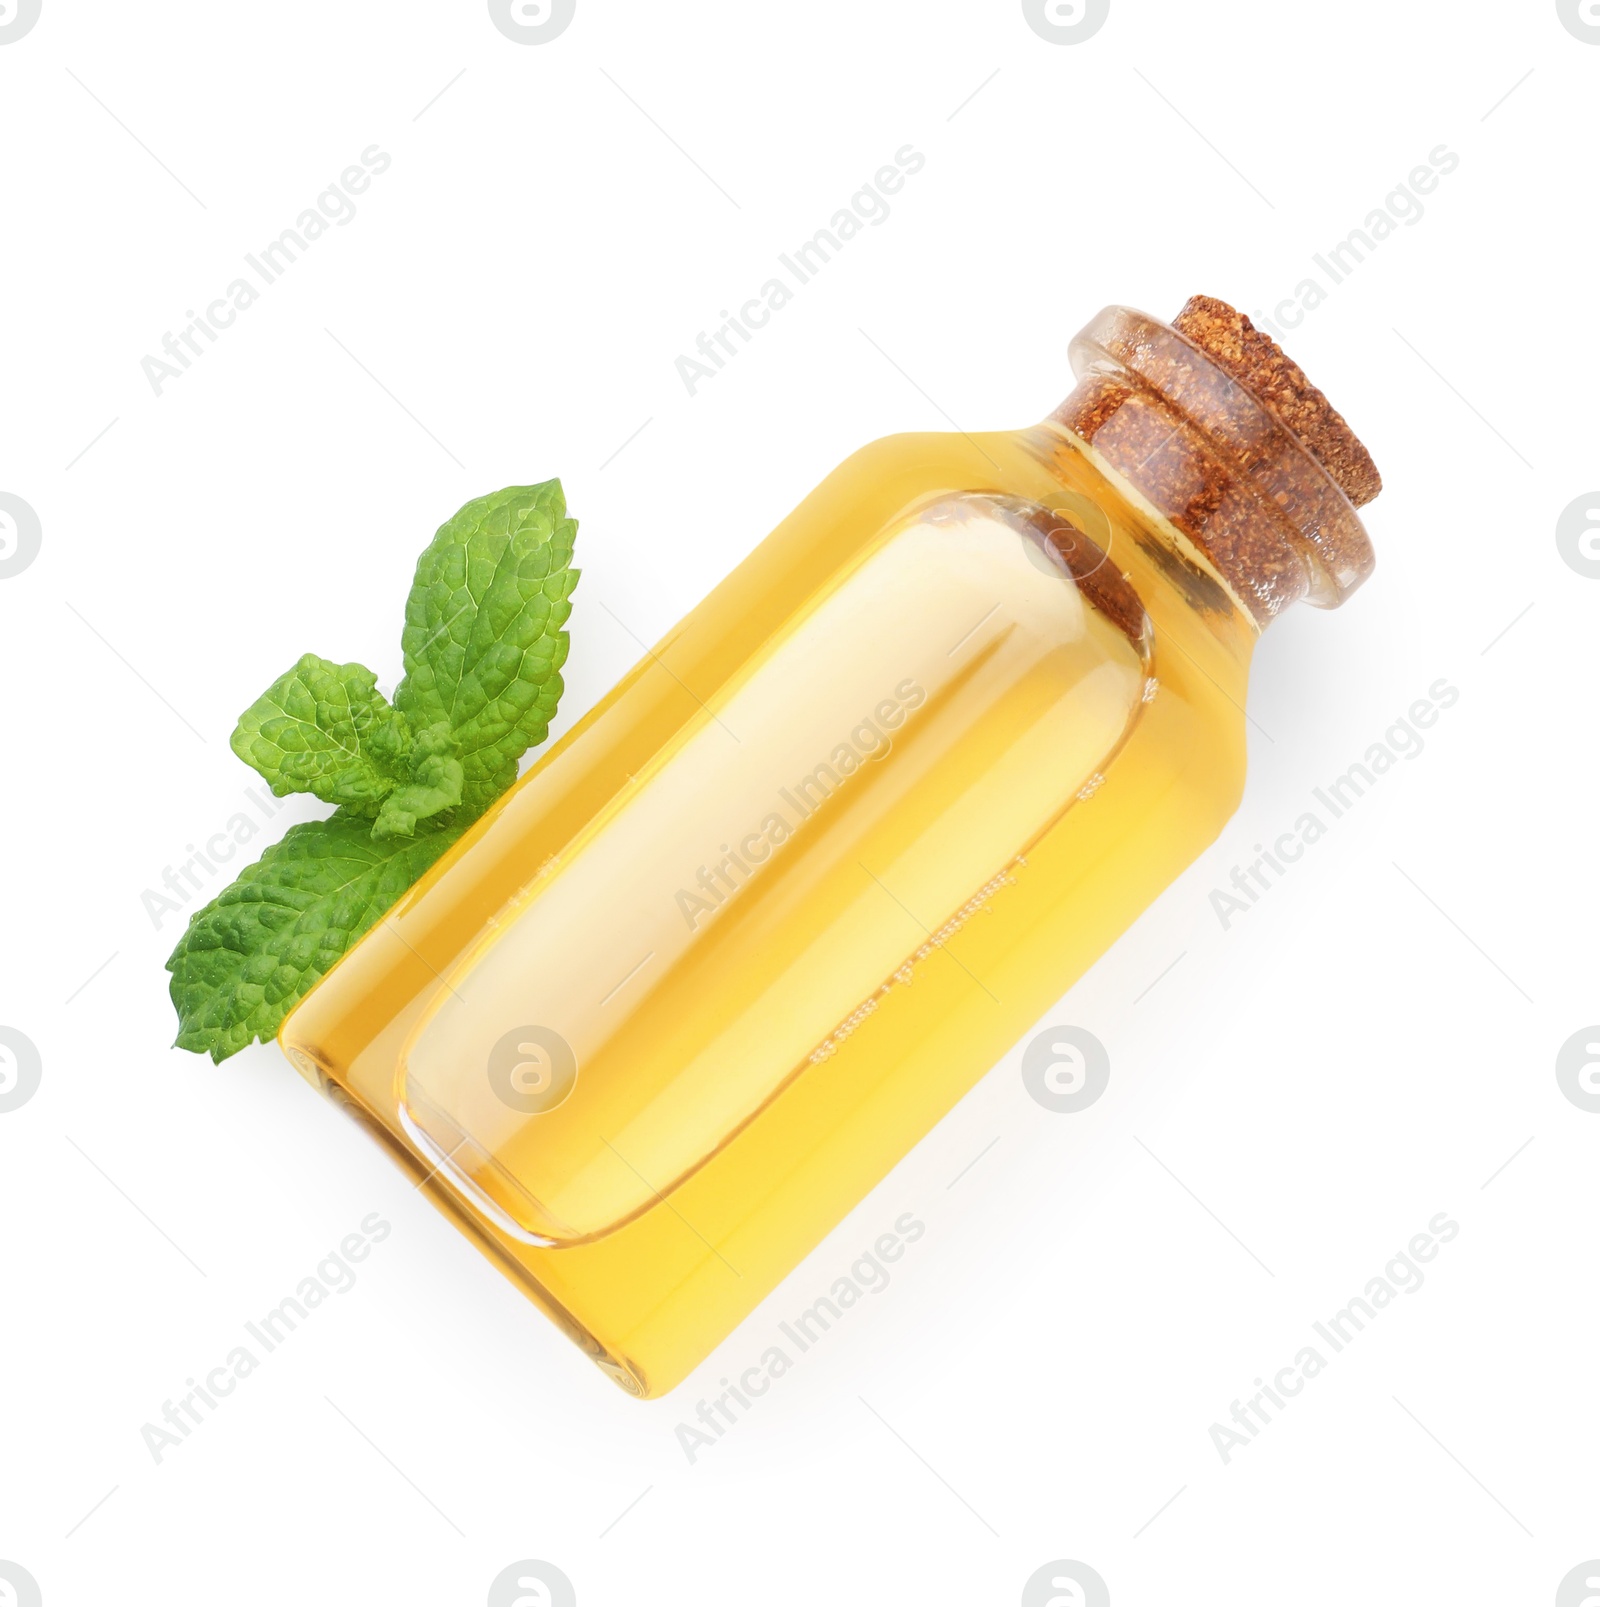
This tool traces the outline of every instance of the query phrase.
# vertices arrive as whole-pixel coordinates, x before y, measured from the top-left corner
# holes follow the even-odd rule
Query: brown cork
[[[1207,295],[1190,296],[1172,326],[1201,348],[1272,411],[1300,440],[1336,481],[1354,506],[1362,507],[1383,489],[1380,474],[1368,451],[1327,397],[1267,334],[1255,328],[1250,319],[1226,303]]]
[[[1262,626],[1297,599],[1334,607],[1373,571],[1373,550],[1353,504],[1375,495],[1381,482],[1368,454],[1331,405],[1277,346],[1226,304],[1197,296],[1172,326],[1126,307],[1107,307],[1073,340],[1072,361],[1081,383],[1051,417],[1091,449],[1103,466],[1121,475],[1170,525]]]

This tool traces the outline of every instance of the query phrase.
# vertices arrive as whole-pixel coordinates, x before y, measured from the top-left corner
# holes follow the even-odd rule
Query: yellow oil
[[[1071,437],[1048,425],[1012,434],[895,436],[849,459],[522,780],[289,1017],[280,1038],[295,1063],[373,1126],[449,1213],[623,1384],[637,1394],[661,1394],[690,1371],[1075,980],[1219,830],[1243,788],[1245,679],[1256,630],[1191,548]],[[1078,585],[1041,531],[1067,524],[1093,537],[1134,608],[1108,609],[1094,576]]]

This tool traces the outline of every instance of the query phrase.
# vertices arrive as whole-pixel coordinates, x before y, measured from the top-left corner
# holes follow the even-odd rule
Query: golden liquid
[[[1179,541],[1057,431],[898,438],[875,444],[843,466],[495,807],[288,1020],[281,1038],[295,1062],[355,1107],[421,1173],[432,1195],[630,1390],[656,1395],[679,1381],[1039,1016],[1215,834],[1235,806],[1243,779],[1242,701],[1253,629],[1212,579],[1174,554]],[[1105,517],[1095,532],[1147,612],[1143,633],[1105,618],[1037,534],[1037,511],[1069,506],[1080,527],[1085,497]],[[544,1109],[539,1074],[554,1071],[565,1098]],[[505,1044],[520,1077],[506,1098]]]

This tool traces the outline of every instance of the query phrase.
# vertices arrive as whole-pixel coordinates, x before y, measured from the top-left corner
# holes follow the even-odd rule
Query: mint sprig
[[[251,1042],[272,1037],[289,1011],[514,780],[522,754],[544,739],[561,695],[571,597],[580,573],[571,567],[575,533],[558,480],[506,489],[470,502],[440,529],[419,560],[407,602],[402,642],[405,675],[391,704],[377,691],[374,671],[306,654],[243,713],[230,745],[280,795],[304,791],[338,807],[331,818],[297,825],[193,918],[167,963],[179,1026],[176,1045],[222,1061]]]
[[[458,744],[444,720],[414,734],[407,719],[376,690],[376,674],[357,663],[338,665],[308,653],[244,713],[230,740],[234,752],[268,781],[275,795],[306,791],[359,817],[374,818],[373,837],[410,836],[417,821],[461,803],[464,774]]]
[[[406,674],[395,694],[395,708],[417,729],[444,723],[459,744],[464,771],[462,804],[478,813],[514,780],[522,753],[545,738],[562,689],[557,671],[566,658],[567,638],[557,628],[566,619],[577,572],[570,569],[577,523],[567,518],[558,480],[515,493],[503,492],[468,505],[442,528],[420,558],[408,600],[402,642]],[[530,546],[509,536],[532,521],[545,528],[543,538]]]

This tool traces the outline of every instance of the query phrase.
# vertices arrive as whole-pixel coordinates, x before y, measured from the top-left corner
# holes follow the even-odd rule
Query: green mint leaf
[[[243,715],[230,744],[280,795],[305,790],[339,807],[330,819],[296,826],[193,918],[167,963],[179,1025],[177,1045],[221,1060],[276,1032],[287,1014],[512,781],[525,749],[544,738],[561,693],[570,599],[579,575],[571,566],[576,523],[567,517],[560,482],[509,488],[470,503],[441,528],[417,565],[402,640],[406,672],[392,707],[377,691],[374,672],[306,655]]]
[[[376,674],[357,663],[339,665],[307,653],[243,714],[230,740],[234,752],[267,780],[276,795],[307,791],[327,802],[372,815],[403,774],[410,740],[405,721],[376,690]]]
[[[471,501],[441,528],[420,558],[407,604],[402,643],[406,673],[394,702],[415,731],[446,721],[458,744],[463,771],[462,802],[471,813],[479,812],[514,780],[522,753],[545,737],[563,688],[559,671],[568,651],[567,621],[579,572],[570,567],[577,524],[568,518],[559,480],[511,488]]]
[[[374,925],[466,828],[466,818],[427,828],[420,835],[375,842],[370,821],[347,813],[293,827],[216,899],[195,915],[168,961],[171,997],[180,1019],[176,1046],[224,1060],[256,1039],[270,1040],[288,1013],[361,935]]]
[[[465,773],[457,744],[447,724],[441,721],[416,736],[410,755],[411,781],[390,793],[384,800],[371,833],[375,839],[412,836],[418,821],[454,807],[461,801]]]

